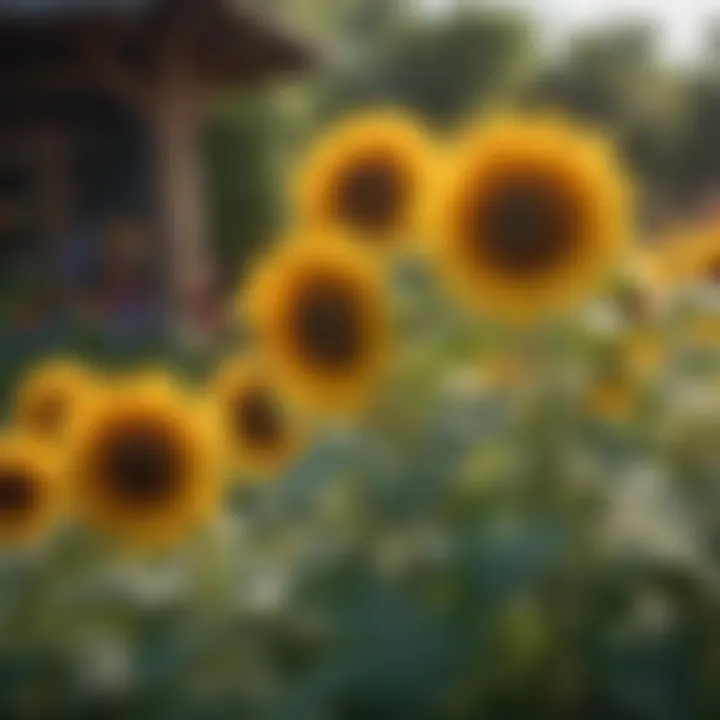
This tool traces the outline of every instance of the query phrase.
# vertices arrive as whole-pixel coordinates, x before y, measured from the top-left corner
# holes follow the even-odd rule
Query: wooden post
[[[166,265],[171,323],[184,340],[191,342],[201,341],[205,334],[205,319],[206,299],[212,288],[212,269],[207,246],[201,145],[203,92],[201,84],[179,51],[169,48],[161,54],[152,113],[155,127],[156,175],[160,228],[167,260]]]

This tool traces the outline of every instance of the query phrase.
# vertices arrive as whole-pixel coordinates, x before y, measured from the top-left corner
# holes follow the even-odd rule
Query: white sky
[[[569,28],[581,25],[615,22],[623,18],[645,18],[658,25],[662,32],[668,54],[679,58],[692,58],[709,18],[720,18],[720,0],[493,0],[477,0],[478,4],[493,4],[499,7],[515,6],[525,8],[538,17],[550,38],[561,36]],[[450,5],[458,0],[420,0],[428,8],[439,9]],[[469,5],[473,0],[465,0]]]

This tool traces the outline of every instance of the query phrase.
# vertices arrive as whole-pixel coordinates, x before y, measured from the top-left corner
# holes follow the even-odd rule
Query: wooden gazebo
[[[200,145],[202,115],[210,97],[219,90],[261,82],[280,74],[300,71],[313,63],[313,51],[268,14],[268,0],[0,0],[0,233],[2,242],[35,249],[56,247],[85,226],[97,227],[103,218],[115,214],[145,214],[162,244],[174,315],[190,323],[196,298],[212,275],[208,259]],[[32,193],[32,229],[23,224],[13,193]]]

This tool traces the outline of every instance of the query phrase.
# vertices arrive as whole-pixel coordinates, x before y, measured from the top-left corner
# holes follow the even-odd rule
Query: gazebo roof
[[[7,16],[18,18],[38,18],[52,16],[59,16],[76,13],[81,13],[111,11],[145,11],[157,4],[156,0],[0,0],[0,17]]]
[[[187,57],[205,75],[217,81],[252,81],[273,75],[302,70],[315,64],[318,55],[312,44],[287,27],[276,14],[269,11],[266,2],[255,0],[0,0],[0,47],[0,72],[10,64],[14,69],[26,60],[32,61],[34,55],[42,56],[48,47],[55,48],[62,42],[70,46],[82,32],[113,29],[122,33],[131,44],[133,54],[151,62],[157,48],[171,36],[180,41]]]

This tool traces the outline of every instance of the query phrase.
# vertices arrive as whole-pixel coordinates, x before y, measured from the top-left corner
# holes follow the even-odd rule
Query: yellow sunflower
[[[334,226],[375,248],[397,247],[417,230],[418,213],[426,199],[427,181],[434,168],[431,145],[425,132],[413,119],[393,111],[379,111],[352,117],[333,130],[313,147],[301,170],[298,182],[298,204],[302,219],[312,227],[329,225]]]
[[[240,470],[259,475],[267,475],[279,470],[290,461],[300,450],[303,434],[291,410],[278,394],[274,386],[258,361],[244,357],[230,361],[222,367],[215,380],[212,395],[212,401],[224,439],[224,443],[233,466]]]
[[[57,458],[44,442],[32,434],[19,431],[14,431],[0,437],[0,545],[7,547],[39,540],[50,530],[63,511],[65,502],[64,487],[58,468]]]
[[[470,305],[504,319],[523,322],[565,308],[597,288],[627,250],[631,233],[631,194],[624,173],[606,145],[583,130],[550,116],[519,116],[492,121],[468,132],[449,153],[438,186],[431,245],[455,290]]]
[[[294,238],[281,245],[251,281],[249,290],[241,296],[241,309],[245,311],[257,335],[265,358],[282,392],[312,410],[330,412],[360,409],[384,369],[390,340],[389,315],[380,271],[371,254],[361,246],[331,233]]]
[[[32,370],[21,383],[16,393],[13,411],[13,418],[17,426],[48,439],[59,439],[72,421],[74,415],[81,412],[86,403],[90,401],[95,387],[95,383],[89,372],[78,363],[67,359],[56,359],[47,362]]]
[[[107,386],[72,428],[68,458],[68,472],[74,483],[79,514],[87,522],[135,546],[156,547],[178,542],[212,515],[220,501],[219,443],[215,423],[198,401],[166,380],[153,382],[148,375],[137,381],[119,381]]]

